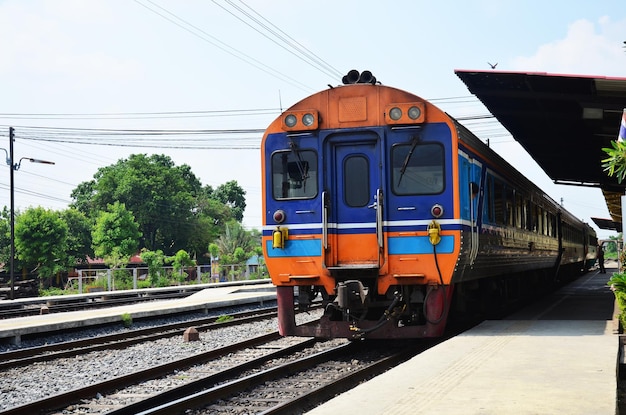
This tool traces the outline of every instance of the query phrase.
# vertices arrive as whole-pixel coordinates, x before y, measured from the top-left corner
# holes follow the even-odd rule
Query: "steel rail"
[[[209,361],[223,355],[278,339],[282,336],[275,332],[253,338],[214,350],[187,357],[139,371],[73,390],[35,401],[0,412],[0,415],[33,415],[48,412],[52,410],[62,408],[73,402],[92,397],[99,393],[104,393],[120,389],[139,382],[160,377],[177,370]],[[282,349],[274,353],[286,352]],[[277,357],[273,356],[266,359]]]
[[[110,349],[121,349],[138,343],[181,335],[181,331],[193,326],[199,331],[203,331],[253,322],[276,316],[277,307],[271,307],[266,309],[230,314],[234,319],[217,323],[218,317],[203,318],[185,322],[180,322],[119,333],[29,348],[0,353],[0,370],[5,370],[9,368],[66,357],[70,357],[95,351]]]

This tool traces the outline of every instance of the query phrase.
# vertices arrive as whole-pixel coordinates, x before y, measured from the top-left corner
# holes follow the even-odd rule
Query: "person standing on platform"
[[[605,267],[604,264],[604,251],[602,245],[598,245],[597,250],[597,259],[600,271],[600,273],[606,273]]]

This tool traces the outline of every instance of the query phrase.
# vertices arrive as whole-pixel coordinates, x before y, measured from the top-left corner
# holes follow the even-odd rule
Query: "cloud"
[[[595,23],[585,19],[578,20],[569,25],[565,38],[541,45],[533,56],[515,58],[510,65],[513,70],[528,71],[543,71],[553,73],[580,74],[610,76],[624,76],[624,68],[626,68],[626,54],[623,48],[623,39],[618,38],[626,31],[626,20],[619,22],[613,22],[607,17],[603,17]]]

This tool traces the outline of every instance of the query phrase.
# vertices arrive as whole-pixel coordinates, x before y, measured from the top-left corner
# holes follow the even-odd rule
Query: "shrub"
[[[58,287],[50,287],[46,289],[40,289],[40,296],[48,296],[65,295],[74,294],[78,293],[78,290],[72,287],[71,287],[66,290],[63,289]]]
[[[619,319],[621,328],[626,327],[626,273],[614,273],[607,283],[611,288],[614,294],[620,310]]]
[[[114,285],[116,290],[127,290],[133,288],[133,276],[126,270],[113,270],[113,275]]]
[[[132,326],[133,322],[132,315],[128,313],[125,313],[121,315],[121,319],[124,326],[124,327],[129,328]]]
[[[222,323],[230,321],[234,319],[234,317],[233,316],[225,315],[221,315],[216,319],[216,323]]]

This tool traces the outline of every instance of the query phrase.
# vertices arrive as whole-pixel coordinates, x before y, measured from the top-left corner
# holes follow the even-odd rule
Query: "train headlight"
[[[391,104],[386,107],[385,114],[385,121],[389,124],[402,124],[407,125],[424,123],[426,121],[425,116],[425,104],[422,102],[409,102],[405,103],[401,103]]]
[[[282,126],[284,131],[302,131],[315,130],[319,128],[319,113],[315,110],[289,110],[282,114]]]
[[[310,113],[305,113],[302,118],[302,120],[303,124],[307,127],[309,127],[314,124],[315,119],[314,115]]]
[[[297,123],[297,119],[295,115],[294,114],[290,114],[285,117],[285,124],[286,126],[291,128],[295,126]]]
[[[402,116],[402,111],[401,109],[397,107],[394,107],[389,110],[389,116],[392,120],[396,121],[400,119]]]
[[[443,215],[444,211],[443,206],[439,204],[436,204],[431,207],[431,213],[434,218],[439,218]]]
[[[416,106],[411,106],[408,111],[408,115],[410,119],[415,120],[416,120],[420,117],[421,113],[421,109]]]

